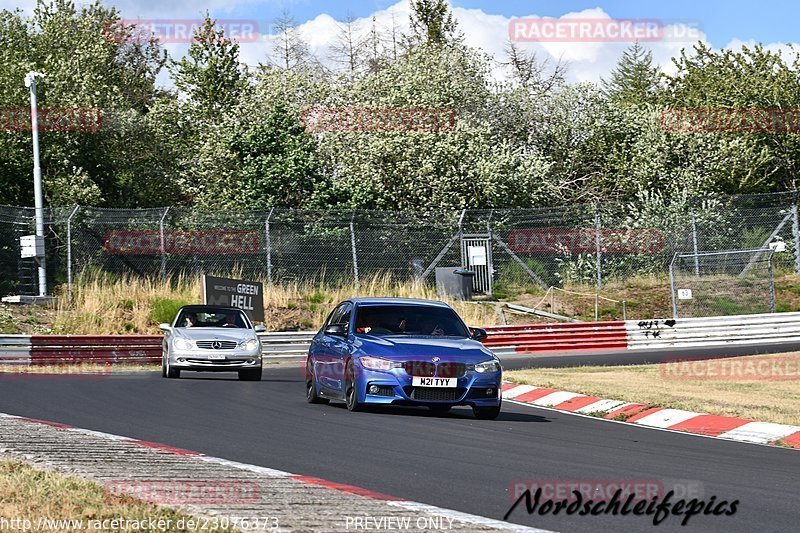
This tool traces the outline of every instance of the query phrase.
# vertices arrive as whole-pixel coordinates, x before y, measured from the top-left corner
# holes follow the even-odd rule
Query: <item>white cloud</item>
[[[632,44],[632,40],[627,42],[542,42],[520,43],[520,47],[536,53],[540,59],[562,60],[568,63],[567,80],[572,81],[598,81],[610,73],[624,50]],[[454,7],[453,12],[468,45],[482,49],[500,62],[505,61],[505,51],[509,38],[509,23],[515,19],[543,19],[535,14],[522,14],[512,18],[501,15],[490,14],[480,9],[469,9]],[[331,46],[335,43],[338,30],[336,21],[326,14],[322,14],[300,26],[301,33],[310,45],[311,50],[323,64],[333,67],[329,57]],[[691,33],[692,40],[664,40],[641,43],[653,53],[654,61],[666,71],[671,72],[673,68],[671,58],[679,54],[682,48],[691,46],[696,37],[705,41],[705,34],[683,23],[673,23],[662,27],[665,35],[673,35],[680,32]],[[393,23],[402,31],[408,30],[409,5],[407,0],[402,0],[397,3],[376,11],[372,16],[356,19],[356,26],[367,32],[372,24],[373,15],[385,38]],[[253,65],[266,61],[271,50],[271,39],[265,38],[259,43],[241,43],[242,62]],[[557,19],[546,19],[563,21],[571,19],[613,21],[601,7],[566,13]],[[503,77],[502,70],[499,65],[494,69],[495,77]]]
[[[599,21],[613,21],[601,7],[566,13],[557,18],[541,17],[534,13],[520,13],[516,18],[488,13],[483,10],[454,7],[453,12],[468,45],[481,49],[500,62],[505,60],[505,51],[509,38],[509,23],[518,19],[532,19],[540,21],[557,21],[562,25],[572,22],[592,20],[598,26],[604,26]],[[624,51],[633,42],[596,42],[573,40],[519,43],[522,48],[536,53],[540,59],[563,60],[568,64],[567,79],[572,82],[583,81],[597,81],[608,76]],[[149,0],[117,0],[110,3],[117,7],[125,19],[199,19],[207,9],[216,19],[223,19],[236,8],[263,0],[175,0],[168,2],[153,2]],[[705,33],[690,21],[665,21],[664,34],[673,37],[661,40],[643,41],[642,45],[652,51],[655,63],[668,73],[674,72],[672,57],[679,55],[683,48],[690,48],[698,40],[707,41]],[[323,13],[299,26],[302,37],[307,41],[312,52],[324,64],[332,68],[336,66],[330,57],[331,47],[336,41],[340,26],[330,15]],[[386,0],[375,0],[376,10],[372,15],[355,20],[355,24],[363,33],[370,30],[373,18],[383,38],[387,39],[393,25],[401,32],[408,30],[410,9],[408,0],[401,0],[393,4]],[[256,20],[261,36],[256,42],[240,42],[241,60],[250,66],[268,62],[274,36],[269,35],[272,21]],[[0,9],[20,7],[29,15],[35,5],[35,0],[0,0]],[[764,46],[769,50],[780,52],[790,62],[795,53],[787,43],[771,43]],[[168,43],[164,46],[173,57],[181,57],[189,47],[186,43]],[[733,39],[723,48],[736,50],[743,45],[754,46],[756,42]],[[493,71],[498,79],[504,75],[499,63]],[[169,84],[167,76],[163,73],[159,78],[160,82]],[[276,6],[287,2],[279,0],[271,0]]]
[[[800,53],[800,46],[796,43],[787,43],[777,42],[762,45],[765,50],[775,53],[780,54],[784,61],[791,64]],[[723,49],[734,51],[738,51],[745,47],[752,49],[759,43],[752,39],[746,41],[737,38],[730,41]]]

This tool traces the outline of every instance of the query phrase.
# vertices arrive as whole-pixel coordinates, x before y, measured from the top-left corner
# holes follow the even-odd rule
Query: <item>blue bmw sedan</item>
[[[306,363],[306,394],[309,403],[327,403],[331,400],[344,401],[350,411],[356,411],[368,405],[399,405],[426,406],[436,412],[443,413],[458,405],[469,405],[478,419],[495,419],[501,411],[502,370],[499,359],[479,342],[487,336],[486,331],[467,327],[455,311],[445,303],[423,300],[388,298],[359,298],[344,301],[334,308],[311,344]]]

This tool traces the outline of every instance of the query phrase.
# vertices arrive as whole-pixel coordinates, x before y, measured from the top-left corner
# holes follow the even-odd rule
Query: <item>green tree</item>
[[[520,205],[532,205],[541,189],[545,165],[536,152],[495,127],[492,86],[487,57],[469,48],[420,46],[376,72],[368,75],[351,87],[338,87],[330,98],[331,102],[344,101],[357,108],[375,110],[376,116],[414,111],[419,119],[426,113],[441,112],[442,129],[430,131],[380,126],[362,131],[330,131],[320,135],[319,148],[327,173],[331,178],[330,189],[315,198],[321,207],[337,203],[353,208],[426,210],[431,209]]]
[[[284,10],[281,15],[273,22],[276,35],[272,48],[273,64],[286,70],[299,70],[308,68],[315,62],[308,45],[303,39],[299,31],[297,22],[291,15],[288,10]]]
[[[410,27],[411,31],[410,44],[425,44],[439,46],[461,40],[461,36],[447,0],[411,0]]]
[[[30,122],[28,92],[23,83],[24,71],[33,70],[46,74],[38,85],[39,107],[43,117],[49,112],[51,117],[63,112],[77,109],[83,114],[103,118],[91,128],[74,127],[78,123],[69,123],[66,131],[55,131],[44,124],[40,133],[42,166],[46,198],[54,204],[76,200],[114,205],[141,205],[153,201],[152,195],[134,196],[126,194],[119,180],[122,169],[134,159],[126,148],[134,144],[129,130],[119,128],[119,116],[127,114],[141,118],[157,96],[154,81],[164,61],[164,54],[152,39],[132,38],[131,28],[122,27],[117,10],[94,3],[77,8],[73,2],[66,0],[39,1],[31,19],[24,19],[20,13],[3,12],[0,16],[0,79],[0,105],[17,109],[26,116],[22,123]],[[0,135],[0,180],[9,183],[0,194],[2,203],[30,205],[32,200],[28,178],[32,168],[31,135],[27,128],[12,128]],[[133,171],[139,175],[140,188],[147,188],[149,174],[140,168]],[[150,153],[156,148],[147,144],[144,154]]]
[[[193,35],[193,39],[186,56],[177,61],[173,61],[171,70],[176,87],[189,97],[190,107],[198,118],[205,121],[215,121],[232,108],[245,90],[246,77],[239,59],[239,44],[235,41],[225,37],[223,30],[216,30],[216,21],[206,13],[202,24]]]
[[[636,42],[624,52],[608,80],[603,80],[603,86],[613,100],[626,104],[635,105],[653,104],[657,101],[659,88],[660,69],[653,65],[652,52],[644,48],[640,43]]]
[[[217,208],[223,207],[245,209],[276,207],[305,207],[323,182],[317,159],[315,141],[304,129],[296,116],[280,101],[268,106],[254,99],[247,99],[237,108],[230,118],[222,123],[214,136],[210,136],[201,147],[197,165],[193,170],[199,186],[196,197],[197,204]]]
[[[674,61],[677,70],[674,75],[665,77],[667,82],[663,100],[666,107],[665,126],[679,126],[670,132],[670,140],[678,146],[686,142],[685,137],[697,138],[692,143],[705,145],[706,149],[675,155],[675,159],[693,159],[693,166],[705,168],[713,184],[713,190],[728,193],[765,192],[793,188],[796,184],[800,150],[800,137],[796,132],[796,123],[791,114],[783,116],[776,110],[792,110],[800,108],[800,80],[797,75],[800,65],[797,58],[789,65],[780,54],[765,49],[760,45],[733,50],[716,51],[699,42],[691,53],[685,51]],[[703,115],[691,115],[698,111],[714,111],[722,123],[703,120]],[[672,124],[669,120],[684,113],[688,123]],[[682,126],[689,126],[689,131],[681,131]]]

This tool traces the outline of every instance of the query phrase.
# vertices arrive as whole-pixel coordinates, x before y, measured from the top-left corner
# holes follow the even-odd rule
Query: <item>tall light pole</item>
[[[26,74],[25,79],[25,85],[30,88],[31,98],[31,114],[34,168],[34,191],[35,213],[35,230],[36,240],[41,241],[43,251],[44,236],[44,219],[43,204],[42,181],[39,152],[37,95],[36,90],[36,76],[44,77],[43,74],[31,71]],[[45,256],[42,250],[41,256],[37,254],[36,260],[38,264],[38,275],[39,281],[38,286],[39,292],[39,296],[47,296],[47,286]],[[39,247],[37,244],[37,251]]]

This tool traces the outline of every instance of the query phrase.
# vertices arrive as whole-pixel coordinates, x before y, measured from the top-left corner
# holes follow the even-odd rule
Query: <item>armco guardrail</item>
[[[161,362],[161,336],[128,335],[112,336],[68,335],[35,335],[30,337],[30,355],[31,363],[44,364],[95,363],[99,364]]]
[[[22,363],[27,364],[31,362],[30,351],[31,353],[31,336],[27,335],[4,335],[0,337],[0,364],[13,364]]]
[[[755,344],[765,343],[800,342],[800,313],[777,313],[767,314],[738,315],[719,317],[634,321],[626,322],[628,349],[649,349],[677,347],[694,347]]]
[[[529,353],[591,349],[627,349],[627,336],[626,323],[622,321],[590,322],[488,327],[489,336],[483,343],[497,353]]]
[[[262,352],[264,356],[271,357],[305,356],[308,352],[312,338],[316,335],[316,331],[310,332],[284,332],[268,333],[259,335],[262,343]]]
[[[757,344],[762,343],[800,343],[800,313],[778,313],[719,317],[634,321],[590,322],[487,327],[488,337],[483,343],[499,355],[510,353],[527,354],[591,350],[647,349]],[[52,364],[81,362],[108,363],[159,363],[161,359],[161,336],[121,336],[7,335],[0,337],[0,363]],[[268,358],[302,358],[307,352],[314,332],[280,332],[260,334],[264,356]]]
[[[483,342],[496,353],[519,353],[526,354],[555,351],[648,349],[758,344],[767,343],[800,343],[800,313],[738,315],[719,317],[632,321],[583,323],[571,324],[544,324],[494,327],[486,328],[490,336]]]
[[[111,364],[127,363],[146,364],[157,364],[161,362],[162,348],[162,335],[153,335],[6,335],[0,337],[0,364],[59,364],[82,363]],[[276,358],[305,356],[315,332],[282,332],[260,334],[264,356]]]

